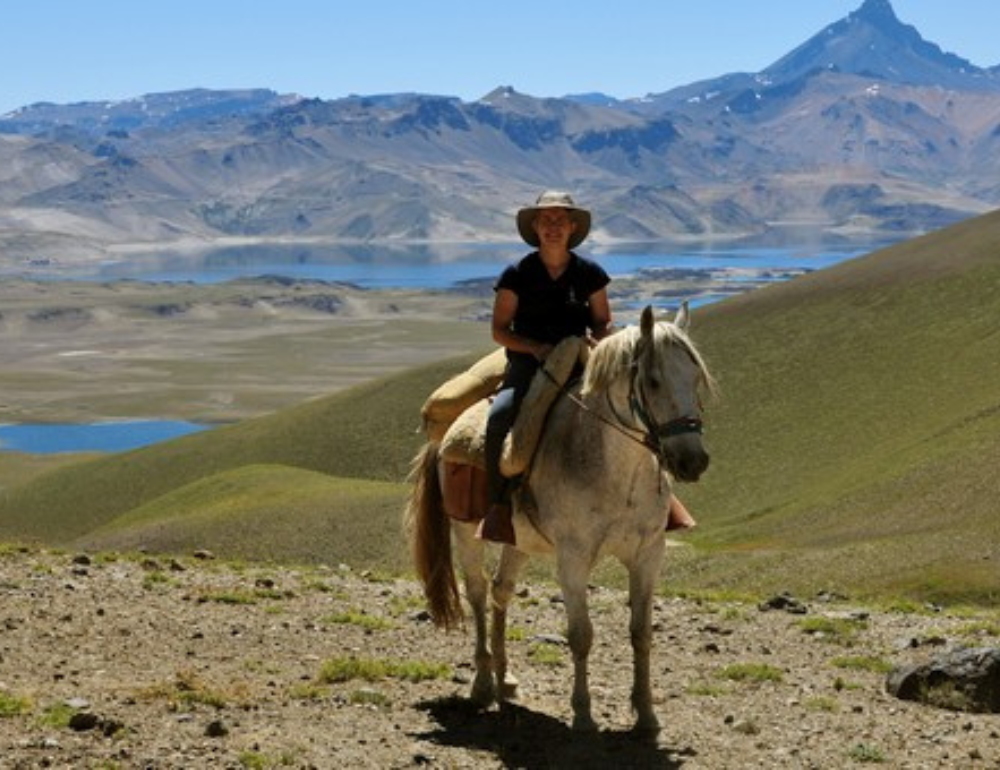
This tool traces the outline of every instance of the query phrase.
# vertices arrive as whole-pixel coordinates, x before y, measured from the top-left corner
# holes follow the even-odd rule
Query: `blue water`
[[[215,283],[240,278],[267,276],[349,283],[364,288],[444,289],[469,282],[492,281],[506,264],[517,260],[528,251],[522,243],[501,244],[388,247],[298,246],[246,246],[215,249],[199,254],[168,252],[138,255],[74,271],[37,264],[17,273],[32,278],[52,280],[75,280]],[[822,269],[870,251],[882,244],[873,243],[837,244],[809,243],[781,247],[659,243],[623,246],[586,248],[581,253],[594,258],[615,278],[646,270],[664,269],[711,272],[730,270],[772,272],[776,281],[795,271]],[[0,426],[0,450],[40,453],[97,451],[116,452],[142,447],[204,428],[187,422],[153,420],[86,424]],[[713,301],[714,297],[702,297],[699,302]]]
[[[120,260],[74,270],[41,266],[22,270],[17,274],[40,279],[65,280],[215,283],[240,278],[270,276],[348,283],[371,289],[403,288],[420,289],[440,289],[496,277],[503,266],[520,258],[528,250],[523,244],[502,244],[388,247],[300,246],[275,245],[228,247],[197,254],[169,252],[128,256]],[[816,242],[785,247],[655,243],[585,249],[580,252],[597,260],[613,277],[629,275],[644,269],[667,268],[700,271],[735,269],[787,271],[821,269],[872,250],[878,243],[830,244]]]
[[[117,452],[133,449],[204,430],[204,426],[182,421],[160,420],[140,420],[136,421],[120,421],[89,424],[48,424],[0,425],[0,451],[14,451],[37,454],[72,452]]]

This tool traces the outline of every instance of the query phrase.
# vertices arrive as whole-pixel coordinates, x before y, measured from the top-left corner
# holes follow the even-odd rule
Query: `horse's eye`
[[[648,382],[649,388],[654,391],[658,390],[661,386],[661,383],[659,379],[655,377],[651,377]]]

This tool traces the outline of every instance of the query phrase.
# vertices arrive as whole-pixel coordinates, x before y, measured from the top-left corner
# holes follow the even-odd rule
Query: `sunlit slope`
[[[425,397],[443,380],[470,362],[466,359],[446,361],[300,404],[271,415],[192,435],[147,448],[74,465],[37,476],[24,485],[9,488],[0,499],[0,539],[65,543],[91,532],[146,505],[166,517],[184,517],[187,500],[176,492],[202,480],[214,479],[207,489],[200,490],[199,506],[209,508],[213,489],[220,508],[246,498],[245,489],[256,484],[253,471],[240,477],[243,489],[224,474],[249,466],[282,466],[344,478],[398,484],[397,499],[402,501],[410,461],[421,442],[419,411]],[[350,499],[349,484],[338,488],[316,489],[317,508],[360,510]],[[392,538],[398,539],[398,509],[394,514]],[[275,543],[274,553],[289,550]],[[171,500],[178,510],[170,514]]]
[[[776,587],[782,584],[919,589],[929,594],[998,591],[1000,584],[1000,213],[994,213],[805,277],[697,311],[693,331],[721,384],[723,396],[710,406],[708,440],[714,452],[713,466],[700,485],[682,489],[704,523],[694,542],[713,548],[713,565],[698,564],[699,581],[749,581]]]
[[[73,545],[93,550],[134,552],[143,549],[169,553],[189,553],[202,547],[221,557],[285,563],[343,563],[399,570],[406,569],[406,549],[400,534],[400,517],[405,491],[401,484],[334,477],[322,473],[277,465],[249,465],[199,479],[155,499],[111,521],[78,539]]]

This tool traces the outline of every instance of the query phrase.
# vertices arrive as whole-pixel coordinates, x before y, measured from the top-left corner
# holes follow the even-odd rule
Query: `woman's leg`
[[[488,484],[489,504],[486,516],[479,532],[480,538],[514,544],[514,532],[511,520],[510,496],[513,482],[501,474],[500,463],[504,441],[517,416],[523,396],[527,392],[531,379],[538,367],[534,359],[525,360],[519,357],[512,357],[504,384],[491,405],[486,427],[485,448]]]

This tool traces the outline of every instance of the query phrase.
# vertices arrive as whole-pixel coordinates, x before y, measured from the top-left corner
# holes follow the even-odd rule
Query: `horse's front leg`
[[[474,655],[475,675],[470,699],[479,706],[484,707],[491,705],[497,697],[493,676],[493,662],[488,644],[487,607],[489,585],[484,566],[485,543],[475,537],[476,526],[464,523],[452,523],[460,563],[466,585],[466,598],[472,611],[475,630],[475,651]]]
[[[633,652],[633,685],[631,702],[637,716],[636,730],[641,733],[654,735],[659,732],[660,726],[653,708],[650,665],[652,641],[652,607],[654,594],[664,550],[661,536],[659,541],[644,549],[634,563],[629,566],[630,635]]]
[[[493,609],[492,638],[493,666],[498,694],[498,698],[502,701],[516,698],[518,682],[508,671],[508,661],[506,649],[506,626],[507,610],[514,594],[517,578],[522,567],[528,559],[528,555],[512,547],[504,546],[499,561],[492,588]]]
[[[597,725],[592,716],[588,676],[588,661],[593,641],[593,626],[589,616],[587,586],[591,563],[577,556],[559,553],[558,571],[567,617],[568,641],[573,658],[574,672],[573,690],[571,700],[574,716],[572,727],[575,731],[592,732],[597,730]]]

